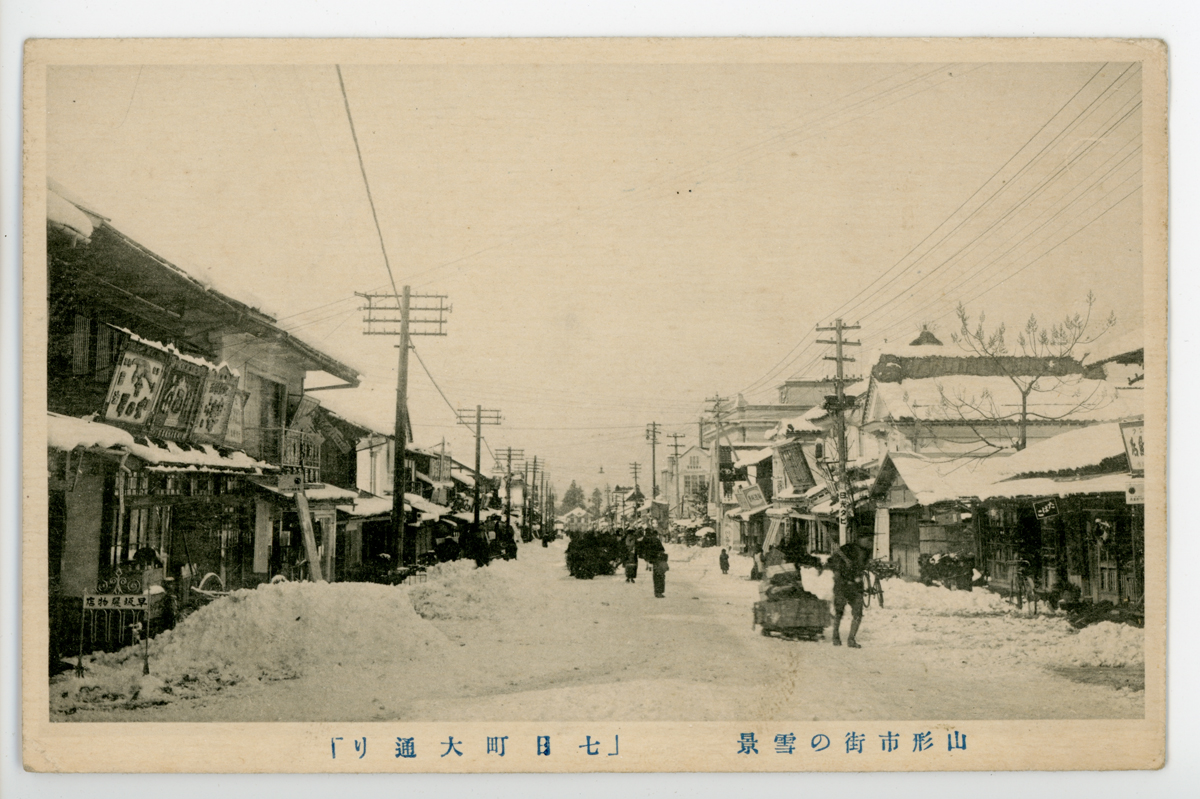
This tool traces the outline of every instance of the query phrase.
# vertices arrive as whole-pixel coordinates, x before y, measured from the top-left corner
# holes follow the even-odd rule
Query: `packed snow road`
[[[870,607],[859,635],[860,649],[763,637],[752,625],[751,604],[758,599],[757,584],[746,579],[750,561],[735,557],[729,575],[719,573],[716,549],[672,547],[665,599],[656,599],[644,568],[633,586],[620,574],[582,582],[566,575],[562,541],[547,547],[523,545],[519,559],[478,570],[462,562],[439,568],[426,583],[396,588],[358,584],[268,586],[219,600],[151,643],[151,677],[141,678],[140,661],[130,652],[94,658],[85,677],[61,676],[51,683],[52,719],[80,721],[559,720],[687,721],[801,719],[1027,719],[1136,718],[1144,716],[1144,694],[1135,678],[1121,688],[1121,675],[1137,675],[1142,667],[1142,630],[1105,623],[1076,634],[1061,617],[1019,615],[987,592],[956,592],[887,580],[886,608]],[[820,596],[829,597],[829,577],[805,570],[805,585]]]

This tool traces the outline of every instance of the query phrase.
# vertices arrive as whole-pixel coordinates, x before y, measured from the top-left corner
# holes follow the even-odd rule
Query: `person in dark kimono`
[[[728,574],[730,563],[728,554],[726,550],[722,548],[719,558],[719,564],[722,574]]]
[[[638,540],[632,533],[628,533],[625,539],[625,555],[623,563],[627,583],[635,583],[638,569]]]

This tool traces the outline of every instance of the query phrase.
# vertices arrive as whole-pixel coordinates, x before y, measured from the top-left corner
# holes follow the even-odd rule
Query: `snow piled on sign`
[[[450,647],[443,634],[415,613],[407,589],[367,583],[284,583],[237,591],[198,610],[174,628],[150,641],[151,678],[141,677],[142,646],[132,646],[118,652],[90,657],[84,678],[68,677],[51,684],[51,709],[65,713],[84,706],[138,707],[205,695],[243,681],[291,679],[335,665],[348,668],[374,663],[388,663],[401,674],[411,665],[447,660]]]

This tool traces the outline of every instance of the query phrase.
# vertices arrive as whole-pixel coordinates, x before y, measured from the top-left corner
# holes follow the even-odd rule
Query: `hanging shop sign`
[[[1130,480],[1125,495],[1126,504],[1131,505],[1145,505],[1145,491],[1144,480],[1140,479]]]
[[[228,401],[230,405],[224,437],[225,446],[237,448],[242,447],[244,436],[244,406],[249,397],[249,392],[235,388]]]
[[[200,404],[201,395],[210,370],[202,364],[176,358],[173,362],[165,380],[149,429],[150,435],[180,442],[188,438]]]
[[[1140,418],[1135,420],[1123,421],[1119,424],[1123,439],[1131,473],[1135,477],[1142,477],[1144,473],[1144,420]]]
[[[760,486],[758,485],[735,489],[736,496],[742,511],[746,513],[753,513],[765,509],[768,505],[762,490]]]
[[[801,444],[797,442],[784,445],[778,448],[783,467],[789,481],[793,487],[799,490],[806,490],[817,485],[808,464],[807,459],[803,452]]]
[[[207,376],[200,394],[200,399],[190,440],[200,443],[217,445],[224,442],[238,384],[238,377],[231,372],[228,367],[222,366],[219,370],[210,372]]]
[[[1040,520],[1055,517],[1060,513],[1057,504],[1057,500],[1053,498],[1049,498],[1043,500],[1033,501],[1033,507],[1036,517]]]
[[[106,397],[103,419],[106,423],[113,423],[131,430],[140,431],[149,424],[158,402],[173,357],[167,353],[138,341],[130,340],[126,344],[114,370]]]

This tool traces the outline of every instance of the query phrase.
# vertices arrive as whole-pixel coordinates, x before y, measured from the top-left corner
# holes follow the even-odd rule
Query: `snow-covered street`
[[[564,564],[565,542],[521,546],[519,559],[478,570],[463,561],[436,568],[425,583],[396,587],[351,583],[270,585],[218,600],[150,643],[150,677],[141,677],[140,651],[94,658],[82,680],[67,673],[50,684],[54,720],[93,721],[547,720],[700,721],[748,719],[1016,719],[1137,718],[1144,714],[1142,630],[1104,622],[1076,633],[1062,617],[1019,613],[988,592],[956,592],[893,580],[885,582],[885,608],[869,607],[859,637],[862,650],[763,637],[750,621],[758,584],[746,579],[750,561],[735,556],[729,575],[720,574],[716,549],[667,545],[671,560],[665,599],[655,599],[645,568],[632,586],[620,574],[583,581],[568,577]],[[805,587],[823,597],[830,596],[830,575],[805,571]]]

